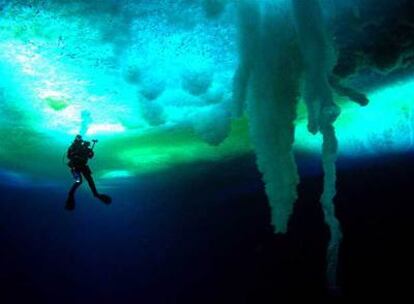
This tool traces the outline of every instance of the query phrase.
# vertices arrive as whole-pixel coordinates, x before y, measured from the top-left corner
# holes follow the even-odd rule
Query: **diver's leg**
[[[65,209],[69,210],[73,210],[75,207],[75,200],[74,196],[76,191],[82,183],[82,178],[81,174],[79,170],[72,169],[72,173],[74,180],[74,182],[68,194],[68,197],[66,202]]]
[[[100,194],[97,191],[95,183],[91,174],[90,168],[86,167],[82,169],[82,173],[85,178],[86,179],[91,190],[94,196],[96,197]]]
[[[89,167],[84,167],[86,168],[82,170],[82,173],[87,181],[91,190],[93,194],[93,195],[106,204],[110,204],[112,200],[108,195],[103,194],[99,194],[97,191],[95,183],[93,179],[91,171]]]

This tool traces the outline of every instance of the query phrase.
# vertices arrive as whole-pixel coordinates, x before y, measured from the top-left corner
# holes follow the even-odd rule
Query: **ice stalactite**
[[[262,1],[244,0],[238,2],[239,18],[239,65],[234,77],[234,114],[239,117],[245,107],[249,120],[250,134],[256,155],[259,170],[262,174],[266,191],[272,211],[272,223],[276,232],[285,233],[288,227],[288,222],[297,198],[297,186],[299,179],[293,152],[296,111],[300,90],[300,84],[303,84],[303,96],[308,112],[308,131],[313,134],[320,132],[323,136],[322,157],[324,173],[324,188],[321,200],[326,222],[329,227],[331,234],[327,255],[328,262],[327,269],[328,284],[332,287],[336,287],[336,272],[338,251],[342,236],[339,222],[336,218],[333,201],[336,191],[335,183],[336,179],[335,164],[338,145],[333,124],[341,111],[335,103],[330,82],[332,71],[336,63],[335,51],[324,28],[322,11],[318,0],[292,0],[280,1],[270,0]],[[341,87],[338,82],[338,88],[342,88],[344,96],[354,93]],[[364,103],[361,96],[353,96],[357,99],[361,97],[360,103]]]
[[[322,13],[319,0],[292,0],[292,5],[304,66],[304,79],[305,83],[304,98],[308,108],[308,128],[311,133],[319,132],[323,135],[322,158],[324,173],[324,186],[321,200],[325,221],[330,231],[330,239],[327,251],[327,279],[331,288],[336,288],[336,271],[339,248],[342,238],[341,228],[339,222],[335,216],[335,209],[333,200],[336,193],[336,169],[335,164],[338,146],[333,124],[340,112],[339,107],[334,103],[332,90],[329,79],[336,63],[336,58],[333,46],[325,30]]]
[[[329,124],[321,126],[321,132],[323,136],[322,159],[324,172],[324,182],[323,193],[321,197],[321,201],[324,214],[325,221],[329,228],[330,232],[330,238],[327,251],[327,279],[330,288],[335,289],[337,288],[336,278],[339,249],[342,239],[342,232],[340,224],[335,215],[335,207],[333,202],[336,192],[336,170],[335,161],[336,161],[338,145],[334,127],[329,122]]]
[[[272,222],[277,232],[286,232],[289,218],[293,210],[293,205],[297,198],[297,186],[299,179],[293,153],[294,127],[299,90],[300,69],[298,64],[299,50],[295,42],[294,29],[292,23],[290,29],[286,29],[290,19],[289,9],[277,2],[265,1],[259,3],[255,1],[240,1],[239,6],[240,50],[240,64],[234,79],[234,98],[236,102],[235,111],[236,115],[240,115],[244,107],[244,98],[247,100],[246,110],[249,117],[250,135],[257,158],[257,164],[265,183],[265,188],[272,210]],[[250,90],[247,98],[247,89],[249,85]]]

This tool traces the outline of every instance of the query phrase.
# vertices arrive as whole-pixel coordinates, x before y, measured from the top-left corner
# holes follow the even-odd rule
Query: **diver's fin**
[[[111,204],[112,200],[113,199],[109,196],[104,194],[98,194],[97,197],[99,200],[106,204]]]
[[[69,211],[73,211],[75,208],[75,201],[73,197],[68,197],[68,198],[65,205],[65,209]]]

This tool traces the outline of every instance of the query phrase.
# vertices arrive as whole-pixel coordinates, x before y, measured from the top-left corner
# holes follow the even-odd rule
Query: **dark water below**
[[[72,214],[62,209],[67,189],[43,189],[1,188],[0,219],[0,302],[5,303],[16,303],[24,300],[33,303],[262,303],[296,303],[301,299],[318,303],[355,303],[363,297],[374,299],[409,295],[412,260],[411,244],[414,212],[412,195],[414,170],[414,156],[399,155],[366,162],[342,159],[339,164],[338,181],[337,212],[344,229],[344,240],[340,255],[339,279],[343,292],[335,297],[327,293],[325,286],[325,250],[328,239],[328,230],[324,224],[318,198],[323,184],[317,166],[302,166],[305,176],[300,187],[300,197],[287,236],[273,236],[269,221],[269,211],[260,178],[251,156],[219,163],[194,165],[152,176],[141,177],[129,183],[117,183],[115,188],[105,189],[114,199],[112,206],[106,206],[93,199],[84,184],[78,194],[77,209]]]

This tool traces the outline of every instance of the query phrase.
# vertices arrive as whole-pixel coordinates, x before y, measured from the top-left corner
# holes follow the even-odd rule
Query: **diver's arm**
[[[73,146],[71,146],[67,151],[67,158],[69,158],[69,159],[73,156],[74,152]]]

